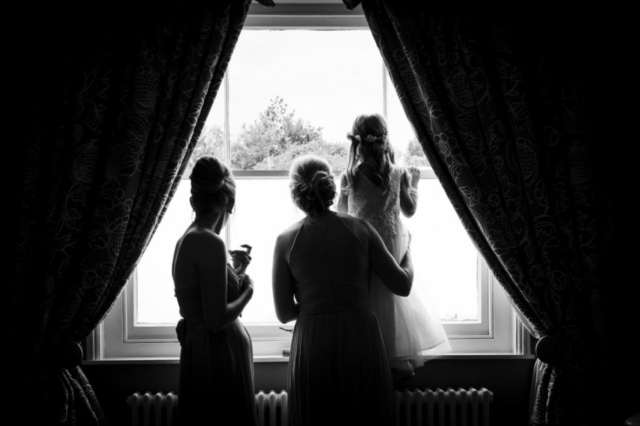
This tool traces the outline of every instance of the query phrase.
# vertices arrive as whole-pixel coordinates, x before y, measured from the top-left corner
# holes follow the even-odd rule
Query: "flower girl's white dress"
[[[413,375],[413,369],[424,365],[424,355],[439,355],[451,350],[450,344],[436,311],[428,296],[424,283],[418,280],[420,259],[414,257],[413,261],[416,272],[411,293],[406,297],[397,296],[390,291],[375,274],[372,274],[370,294],[372,308],[378,319],[385,343],[390,364],[397,379]],[[403,179],[409,179],[407,170],[399,166],[391,165],[388,188],[384,192],[363,174],[358,175],[355,185],[342,189],[348,198],[348,214],[365,220],[374,226],[399,264],[407,251],[410,235],[400,219],[400,188]]]

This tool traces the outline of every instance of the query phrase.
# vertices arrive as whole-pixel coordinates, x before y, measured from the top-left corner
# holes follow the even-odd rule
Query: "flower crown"
[[[369,134],[364,138],[360,138],[362,137],[359,135],[352,136],[360,142],[365,141],[363,142],[371,143],[371,144],[378,141],[383,140],[383,139],[385,135],[380,136],[376,136]]]

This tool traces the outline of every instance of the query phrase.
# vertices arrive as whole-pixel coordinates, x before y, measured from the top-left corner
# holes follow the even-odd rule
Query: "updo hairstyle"
[[[290,171],[290,187],[292,199],[296,205],[309,216],[318,216],[328,211],[331,205],[333,205],[336,194],[336,187],[329,163],[325,160],[317,156],[310,155],[300,157],[293,162]]]
[[[229,169],[216,158],[211,156],[203,156],[197,160],[190,175],[191,185],[192,203],[196,214],[219,210],[225,208],[230,204],[235,203],[235,192],[236,188],[234,179]]]

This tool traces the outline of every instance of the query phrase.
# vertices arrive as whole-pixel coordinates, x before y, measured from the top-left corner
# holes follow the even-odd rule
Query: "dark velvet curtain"
[[[22,140],[24,161],[19,173],[20,196],[15,227],[15,265],[8,306],[9,346],[16,382],[8,384],[21,404],[12,407],[24,424],[51,424],[88,425],[105,423],[99,403],[80,367],[83,352],[80,345],[111,308],[152,237],[176,189],[220,85],[248,11],[250,0],[199,2],[148,2],[144,11],[113,5],[78,6],[67,10],[66,20],[57,15],[39,17],[49,32],[40,30],[38,38],[24,47],[36,69],[29,68],[31,86],[26,133]]]
[[[477,10],[414,7],[412,2],[364,0],[361,5],[404,108],[429,161],[470,236],[533,334],[540,339],[536,348],[540,370],[531,425],[601,424],[606,414],[606,375],[603,306],[603,260],[608,240],[609,204],[597,181],[597,162],[587,118],[585,80],[577,52],[542,19]],[[345,2],[351,9],[361,2]]]

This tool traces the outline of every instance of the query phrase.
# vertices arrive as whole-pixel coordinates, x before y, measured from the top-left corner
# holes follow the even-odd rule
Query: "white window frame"
[[[480,321],[472,322],[443,322],[451,343],[453,354],[529,354],[528,337],[508,301],[482,257],[478,254],[478,285]],[[180,349],[175,332],[175,324],[157,325],[152,326],[136,323],[137,275],[135,271],[120,296],[105,319],[88,339],[88,358],[92,360],[109,360],[139,358],[172,359],[179,357]],[[362,11],[349,11],[341,4],[283,4],[274,9],[252,4],[244,29],[359,29],[368,27]],[[288,359],[282,355],[284,349],[289,349],[291,342],[291,333],[280,328],[292,329],[294,325],[248,324],[247,328],[253,341],[254,360],[258,362],[283,361]],[[234,171],[234,176],[237,180],[250,179],[287,179],[287,171]],[[225,162],[229,162],[230,142],[229,115],[229,75],[224,78],[225,114],[224,132],[225,144]],[[383,111],[387,116],[387,82],[385,65],[381,59],[382,69]],[[431,169],[424,169],[420,179],[437,179]],[[225,238],[229,241],[229,228]]]

